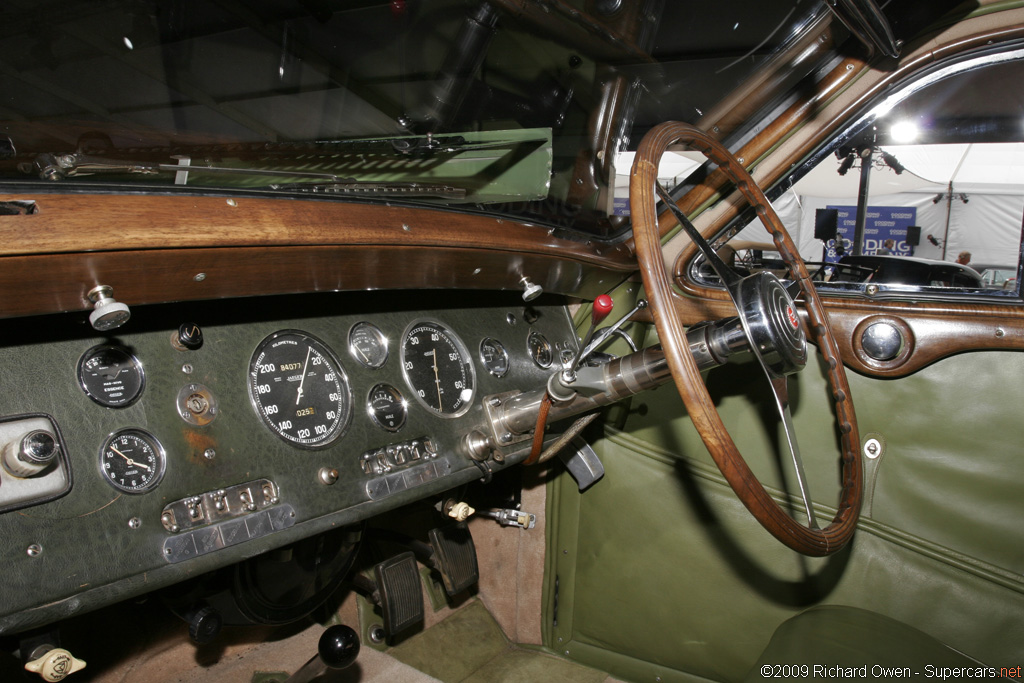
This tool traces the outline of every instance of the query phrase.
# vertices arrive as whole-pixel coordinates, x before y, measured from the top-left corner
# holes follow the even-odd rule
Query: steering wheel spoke
[[[655,189],[658,196],[672,213],[686,233],[701,251],[724,285],[735,303],[741,276],[727,264],[721,258],[689,220],[661,184],[655,181]]]
[[[823,306],[796,247],[767,199],[741,164],[715,139],[689,124],[670,122],[654,127],[639,144],[631,175],[630,196],[638,261],[657,330],[677,388],[689,414],[716,464],[743,504],[765,528],[788,547],[808,555],[821,556],[836,552],[851,540],[859,515],[863,483],[856,418],[841,358]],[[771,497],[747,465],[721,420],[686,343],[685,328],[677,310],[678,300],[663,260],[655,197],[660,197],[720,277],[738,311],[749,346],[770,381],[791,456],[808,524],[801,524]],[[718,164],[756,211],[794,278],[789,291],[774,275],[764,272],[741,278],[715,252],[657,181],[658,164],[668,146],[680,142],[690,145]],[[788,391],[788,376],[805,367],[808,336],[813,340],[825,363],[840,439],[842,488],[835,517],[822,529],[817,520],[793,424]],[[791,291],[796,290],[802,297],[805,321],[800,320]]]
[[[788,377],[776,377],[770,379],[770,383],[782,424],[793,466],[809,527],[813,529],[820,529],[814,512],[812,499],[797,440],[790,408],[788,393]]]

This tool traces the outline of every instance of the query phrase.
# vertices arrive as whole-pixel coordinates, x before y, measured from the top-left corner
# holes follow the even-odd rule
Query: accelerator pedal
[[[374,571],[379,602],[383,616],[385,632],[389,635],[396,634],[424,620],[424,612],[421,582],[415,555],[411,552],[404,552],[376,565]]]
[[[475,547],[471,534],[466,524],[461,523],[433,529],[429,531],[429,543],[433,550],[433,564],[442,577],[446,592],[450,596],[455,596],[478,582],[479,572]]]

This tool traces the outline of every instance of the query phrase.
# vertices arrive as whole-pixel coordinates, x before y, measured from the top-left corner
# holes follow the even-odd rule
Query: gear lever
[[[593,301],[591,325],[580,345],[580,349],[567,367],[563,370],[562,377],[567,384],[575,381],[575,371],[584,358],[584,353],[591,341],[598,326],[608,315],[614,307],[613,299],[607,294],[602,294]]]
[[[311,658],[303,667],[289,678],[285,683],[307,683],[317,678],[329,669],[343,669],[354,663],[360,649],[359,635],[348,625],[335,625],[326,629],[320,637],[318,645],[318,653]]]

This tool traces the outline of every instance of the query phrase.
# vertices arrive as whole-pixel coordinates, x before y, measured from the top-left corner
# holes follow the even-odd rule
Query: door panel
[[[564,475],[552,485],[546,623],[550,646],[598,667],[634,679],[691,680],[693,676],[723,681],[742,679],[782,620],[819,603],[858,606],[904,621],[992,666],[1016,666],[1024,636],[1024,582],[1022,578],[1024,469],[1019,412],[1024,353],[983,352],[953,356],[902,379],[878,379],[849,373],[863,440],[869,434],[883,435],[887,445],[883,456],[866,464],[867,493],[863,519],[851,547],[827,559],[804,558],[784,548],[754,522],[715,469],[671,385],[635,398],[623,432],[609,430],[595,445],[606,466],[606,478],[581,495]],[[755,471],[780,495],[773,453],[779,436],[765,417],[757,373],[741,366],[712,371],[708,379],[714,399]],[[834,512],[838,455],[822,377],[811,366],[796,379],[795,417],[813,494],[824,515]]]

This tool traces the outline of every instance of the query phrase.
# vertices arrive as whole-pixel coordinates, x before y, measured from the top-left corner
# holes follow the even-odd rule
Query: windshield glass
[[[449,204],[540,220],[597,234],[614,235],[627,221],[615,215],[614,160],[619,152],[634,147],[647,128],[665,119],[696,121],[825,10],[818,0],[760,0],[723,4],[634,0],[390,0],[253,0],[108,0],[104,1],[8,0],[0,10],[5,35],[0,41],[0,134],[0,179],[4,184],[47,181],[77,187],[287,192]]]

